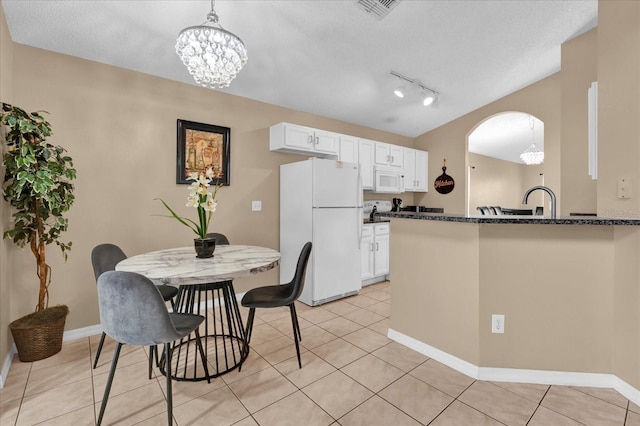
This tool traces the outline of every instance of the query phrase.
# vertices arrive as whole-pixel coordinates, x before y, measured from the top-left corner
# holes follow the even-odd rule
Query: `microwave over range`
[[[398,194],[404,192],[404,176],[400,171],[391,169],[388,167],[374,167],[374,192],[381,193],[387,193]]]

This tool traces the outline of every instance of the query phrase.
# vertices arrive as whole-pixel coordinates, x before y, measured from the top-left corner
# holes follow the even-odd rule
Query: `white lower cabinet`
[[[361,252],[362,278],[364,284],[384,280],[389,273],[389,239],[390,223],[378,223],[376,224],[367,224],[363,225]]]

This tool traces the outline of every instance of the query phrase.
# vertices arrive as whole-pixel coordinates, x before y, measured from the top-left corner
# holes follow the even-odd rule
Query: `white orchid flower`
[[[189,207],[195,207],[195,208],[199,207],[199,198],[198,196],[194,194],[193,196],[189,196],[187,202],[186,206]]]
[[[205,174],[208,179],[213,179],[214,177],[214,172],[212,168],[208,168],[205,173]]]
[[[212,213],[216,211],[217,203],[210,194],[205,202],[201,204],[201,207],[205,209],[207,211]]]

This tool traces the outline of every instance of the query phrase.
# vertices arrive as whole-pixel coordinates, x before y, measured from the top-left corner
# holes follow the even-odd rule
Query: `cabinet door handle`
[[[370,243],[370,251],[372,251],[373,253],[374,249],[374,244],[372,243]]]
[[[316,136],[315,141],[316,146],[319,142],[319,137]]]
[[[379,243],[376,242],[376,251],[379,251]]]
[[[313,136],[311,135],[309,135],[308,139],[308,143],[313,143]]]

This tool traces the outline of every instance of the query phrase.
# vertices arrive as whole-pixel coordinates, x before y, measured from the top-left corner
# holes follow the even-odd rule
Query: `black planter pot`
[[[207,238],[203,239],[197,238],[194,241],[194,246],[196,253],[196,258],[210,258],[214,256],[215,247],[216,239],[214,238]]]

